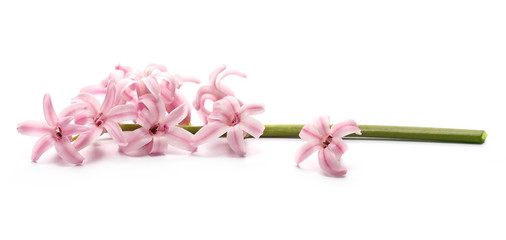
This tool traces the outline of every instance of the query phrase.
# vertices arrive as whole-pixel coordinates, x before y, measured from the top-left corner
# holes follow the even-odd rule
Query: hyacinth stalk
[[[394,126],[372,125],[359,125],[362,133],[361,135],[352,134],[343,138],[346,139],[382,140],[418,141],[423,142],[438,142],[459,143],[482,144],[486,141],[487,133],[483,130],[477,130],[442,128],[420,127]],[[304,125],[305,124],[267,124],[263,133],[260,137],[263,138],[299,138],[299,134]],[[122,124],[121,127],[124,131],[132,131],[140,127],[138,124]],[[203,126],[179,126],[194,134]]]

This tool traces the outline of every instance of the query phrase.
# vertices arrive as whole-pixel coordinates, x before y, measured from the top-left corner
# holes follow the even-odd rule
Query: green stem
[[[485,131],[481,130],[469,130],[461,129],[439,128],[415,127],[393,126],[369,125],[359,125],[359,127],[362,131],[362,135],[351,134],[344,139],[362,139],[385,140],[400,140],[417,141],[440,142],[467,143],[480,144],[485,142],[487,135]],[[300,124],[267,124],[265,128],[262,138],[299,138],[299,133],[304,125]],[[132,131],[140,127],[138,124],[121,124],[121,128],[125,131]],[[200,126],[179,126],[194,134],[202,127]]]

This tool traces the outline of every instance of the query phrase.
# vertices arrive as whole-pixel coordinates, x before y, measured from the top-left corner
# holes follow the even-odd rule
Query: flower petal
[[[55,147],[56,151],[61,158],[70,163],[76,164],[77,165],[81,165],[85,158],[81,155],[79,153],[76,149],[70,142],[70,141],[64,138],[64,139],[55,142]]]
[[[76,101],[80,101],[88,105],[88,111],[91,113],[89,114],[94,116],[98,114],[100,110],[100,102],[92,95],[88,93],[84,92],[81,93],[72,100]]]
[[[52,103],[51,98],[49,94],[45,94],[43,101],[43,109],[45,118],[49,126],[54,126],[57,124],[58,120],[58,118],[56,114]]]
[[[241,106],[239,113],[241,115],[254,115],[262,113],[265,111],[264,106],[263,104],[243,104],[245,105]]]
[[[37,162],[37,161],[43,153],[53,146],[54,142],[54,139],[50,136],[52,135],[45,135],[38,140],[33,147],[32,151],[32,155],[31,157],[33,162]]]
[[[47,134],[49,135],[55,130],[53,129],[47,125],[47,123],[40,121],[25,121],[20,123],[19,122],[17,129],[19,133],[30,136],[42,136]]]
[[[100,112],[105,113],[103,112],[108,112],[114,105],[116,102],[115,103],[116,93],[116,87],[114,83],[112,83],[108,85],[107,92],[105,96],[104,100],[100,109]]]
[[[327,174],[333,176],[344,176],[347,172],[346,168],[345,168],[341,165],[340,158],[341,156],[337,154],[330,149],[326,148],[318,152],[319,162],[319,164],[323,171]]]
[[[341,155],[348,149],[347,145],[342,139],[338,138],[333,138],[329,145],[328,144],[328,148],[331,148],[332,151]]]
[[[156,79],[152,77],[148,76],[150,77],[142,78],[142,81],[151,94],[153,94],[157,99],[160,95],[160,87]]]
[[[121,151],[126,152],[131,152],[137,150],[141,148],[152,141],[152,137],[148,132],[147,134],[147,129],[141,128],[139,128],[131,132],[127,135],[126,136],[128,144],[124,147],[120,147]]]
[[[85,87],[80,90],[80,92],[84,92],[92,94],[105,94],[106,92],[106,88],[101,84],[93,84],[95,85],[90,85]]]
[[[121,128],[116,122],[107,121],[104,123],[104,127],[107,131],[110,136],[117,142],[119,146],[126,146],[127,144],[126,138],[125,137]]]
[[[62,110],[59,115],[58,115],[60,119],[65,117],[74,116],[82,112],[87,109],[87,104],[86,104],[82,102],[75,102],[73,103]]]
[[[65,136],[74,136],[72,135],[82,134],[90,131],[90,127],[86,126],[73,124],[69,124],[69,125],[62,129],[62,135]]]
[[[343,122],[336,124],[333,125],[330,131],[332,136],[336,138],[343,138],[343,137],[348,135],[354,133],[358,135],[361,135],[361,131],[355,121],[351,120],[348,120]]]
[[[306,124],[301,130],[299,134],[299,137],[304,140],[310,142],[323,142],[324,140],[327,136],[320,135],[319,131],[315,128],[313,124]]]
[[[78,150],[80,150],[86,147],[92,143],[102,134],[103,130],[104,129],[100,128],[94,127],[89,131],[83,134],[80,134],[74,142],[73,144],[75,149]]]
[[[224,65],[222,65],[218,67],[210,74],[209,79],[209,81],[210,85],[216,88],[218,88],[217,85],[217,79],[218,75],[226,69],[226,66]]]
[[[314,152],[320,149],[322,149],[322,146],[318,143],[305,143],[298,151],[296,154],[295,161],[298,166],[301,162],[302,162]]]
[[[227,140],[232,150],[241,156],[244,156],[246,153],[244,137],[243,131],[239,126],[235,126],[231,128],[230,128],[227,133]]]
[[[144,73],[146,76],[151,75],[155,70],[159,70],[161,72],[166,72],[167,70],[167,69],[164,65],[154,64],[150,64],[145,68]]]
[[[212,139],[217,138],[218,138],[224,134],[230,128],[228,125],[218,122],[214,122],[203,126],[195,135],[194,137],[194,141],[195,145],[199,145],[204,143]]]
[[[258,138],[262,135],[265,128],[265,127],[262,123],[255,119],[251,117],[242,117],[238,125],[242,130],[248,133],[252,136],[256,138]]]
[[[175,147],[192,152],[196,151],[197,148],[195,147],[193,143],[193,137],[195,136],[186,130],[176,126],[172,126],[167,133],[167,137],[168,143],[169,144]]]
[[[162,154],[166,152],[168,147],[168,143],[167,138],[166,136],[153,136],[152,141],[152,147],[150,153],[153,154],[161,153]]]
[[[107,120],[119,122],[130,120],[135,120],[137,117],[137,109],[135,105],[131,104],[127,104],[123,105],[119,105],[112,108],[106,115]]]
[[[315,129],[319,132],[321,136],[329,136],[330,134],[330,130],[329,117],[327,116],[322,116],[315,119],[314,120],[314,125]]]
[[[173,110],[163,119],[162,123],[172,126],[176,125],[182,121],[187,115],[187,108],[185,104],[182,104]]]

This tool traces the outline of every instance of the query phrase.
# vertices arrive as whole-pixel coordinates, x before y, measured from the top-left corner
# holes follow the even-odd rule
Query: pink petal
[[[331,149],[327,148],[326,148],[318,152],[319,162],[320,166],[324,172],[325,173],[332,176],[344,176],[347,172],[346,168],[343,167],[340,162],[340,156],[332,151]]]
[[[25,135],[32,136],[41,136],[49,134],[49,135],[53,133],[54,129],[53,129],[47,125],[47,123],[40,121],[24,121],[19,124],[17,128],[18,132]]]
[[[129,88],[130,87],[137,82],[129,78],[126,78],[121,80],[116,84],[116,98],[115,96],[116,101],[115,104],[118,104],[119,102],[123,97],[126,93]]]
[[[106,92],[106,88],[101,84],[96,84],[94,85],[90,85],[85,87],[80,90],[80,92],[85,92],[91,94],[105,94]]]
[[[79,165],[84,161],[84,157],[81,155],[79,153],[75,148],[70,142],[70,141],[64,138],[64,139],[55,142],[55,147],[56,151],[60,157],[66,161],[74,164]]]
[[[167,133],[167,137],[168,143],[169,144],[175,147],[192,152],[196,151],[197,148],[193,145],[193,137],[195,136],[186,130],[176,126],[172,127],[171,127]]]
[[[73,122],[71,121],[75,119],[71,116],[67,116],[69,117],[64,117],[60,119],[59,120],[57,124],[61,129],[62,127],[62,130],[68,126],[70,122]]]
[[[226,67],[225,65],[221,65],[212,72],[209,77],[209,81],[210,85],[216,87],[214,88],[218,88],[217,85],[217,79],[218,75],[226,69]]]
[[[115,69],[118,70],[123,71],[125,74],[130,73],[134,70],[132,68],[128,66],[124,66],[120,64],[119,64],[117,65],[116,65]]]
[[[343,137],[353,133],[360,135],[361,135],[361,131],[356,122],[352,120],[350,120],[335,124],[333,125],[330,131],[332,136],[336,138],[343,138]]]
[[[241,107],[239,113],[241,115],[254,115],[262,113],[265,111],[264,106],[265,105],[259,104],[246,104],[242,106]]]
[[[151,94],[158,98],[160,95],[160,87],[156,79],[152,77],[145,77],[147,78],[142,78],[142,81]]]
[[[319,131],[315,128],[313,124],[306,124],[301,130],[299,134],[299,137],[304,140],[310,142],[320,142],[324,141],[327,136],[320,135]]]
[[[83,112],[75,116],[74,121],[76,124],[83,125],[94,123],[94,119],[93,121],[94,116],[90,115],[91,114],[87,112]]]
[[[127,104],[123,105],[119,105],[112,108],[106,115],[107,120],[119,122],[130,120],[135,120],[137,117],[137,109],[135,105],[131,104]]]
[[[167,137],[165,136],[153,136],[152,143],[152,148],[150,152],[151,154],[160,153],[164,153],[167,151],[168,145]]]
[[[200,80],[194,77],[188,76],[183,76],[179,75],[179,77],[182,81],[183,82],[189,82],[199,84],[200,82]]]
[[[232,150],[241,156],[244,156],[246,153],[244,137],[243,131],[239,126],[235,126],[231,128],[230,128],[227,133],[227,140]]]
[[[90,131],[90,128],[86,126],[80,125],[70,124],[64,128],[62,128],[62,135],[65,136],[71,136],[85,133]]]
[[[62,118],[71,116],[75,116],[86,109],[87,108],[87,104],[80,102],[75,102],[70,105],[62,110],[59,115],[59,118]]]
[[[146,76],[150,75],[154,72],[152,71],[158,70],[162,72],[166,72],[167,70],[167,68],[165,66],[156,64],[150,64],[145,68],[144,73]]]
[[[126,138],[124,136],[123,132],[121,128],[116,122],[107,121],[104,123],[104,127],[107,131],[110,136],[117,142],[119,146],[126,146],[127,144]]]
[[[314,152],[320,149],[322,149],[322,146],[318,143],[305,143],[298,151],[296,155],[295,160],[296,164],[298,165],[302,162]]]
[[[116,87],[114,83],[111,84],[110,83],[107,89],[107,92],[102,105],[100,109],[100,112],[105,113],[103,112],[107,112],[114,106],[115,102],[116,92]]]
[[[214,122],[203,126],[195,135],[194,138],[194,142],[197,146],[198,145],[202,144],[208,141],[213,139],[218,138],[224,134],[230,128],[228,125],[218,122]]]
[[[73,145],[76,150],[80,150],[86,147],[92,143],[102,134],[103,130],[104,129],[100,128],[94,127],[89,131],[83,134],[80,134],[78,138],[74,141]]]
[[[226,77],[232,75],[238,76],[243,78],[247,78],[245,74],[238,71],[232,70],[230,70],[222,74],[218,81],[216,82],[215,87],[226,95],[230,96],[234,96],[234,95],[233,91],[228,88],[228,87],[221,85],[221,81]]]
[[[88,105],[88,110],[90,113],[90,114],[94,116],[98,114],[100,110],[100,102],[92,95],[88,93],[83,93],[85,92],[81,93],[75,98],[72,100],[77,101],[75,100],[81,101],[86,104]]]
[[[120,149],[125,152],[131,152],[137,150],[141,148],[152,141],[152,136],[148,133],[147,132],[148,130],[144,128],[139,128],[128,134],[127,139],[128,143],[126,147],[121,147]]]
[[[162,122],[164,124],[168,124],[166,125],[172,126],[176,125],[182,121],[187,115],[187,108],[185,104],[182,104],[175,109],[170,112],[164,119]]]
[[[262,135],[265,128],[265,127],[262,123],[255,119],[250,117],[243,117],[240,121],[240,123],[236,126],[240,126],[240,128],[244,131],[248,133],[252,136],[256,138],[258,138]]]
[[[331,150],[342,155],[347,149],[348,148],[346,143],[342,140],[339,138],[333,138],[329,145],[328,144],[328,148],[331,148]]]
[[[329,136],[330,134],[330,130],[329,117],[327,116],[323,116],[316,118],[314,121],[314,125],[315,129],[319,132],[321,136]]]
[[[43,105],[44,115],[47,122],[49,126],[54,126],[57,124],[58,120],[58,118],[54,110],[53,104],[52,103],[51,98],[49,94],[45,94],[43,101]]]
[[[227,96],[222,99],[225,102],[223,103],[228,103],[228,106],[224,105],[225,106],[233,111],[234,115],[235,113],[239,113],[240,109],[240,104],[237,98],[236,98],[232,96]]]
[[[53,146],[54,142],[54,140],[51,135],[46,135],[42,137],[35,143],[35,144],[32,150],[32,157],[31,157],[33,162],[37,162],[37,161],[43,153]]]
[[[175,93],[176,87],[174,82],[173,79],[165,80],[164,78],[161,83],[160,88],[162,100],[163,100],[165,104],[169,104],[173,101],[175,97]]]

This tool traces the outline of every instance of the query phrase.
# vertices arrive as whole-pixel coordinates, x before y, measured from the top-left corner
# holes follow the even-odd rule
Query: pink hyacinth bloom
[[[296,155],[296,160],[297,166],[314,152],[318,151],[319,164],[324,173],[333,176],[344,176],[347,171],[341,164],[341,157],[348,147],[342,139],[343,137],[353,133],[360,135],[361,132],[356,123],[351,120],[330,126],[328,117],[318,117],[312,124],[310,123],[305,125],[300,132],[299,137],[308,142],[301,147]]]
[[[168,113],[172,111],[176,108],[183,104],[187,105],[187,114],[186,118],[181,121],[178,125],[190,125],[191,121],[191,106],[189,102],[179,90],[184,82],[201,83],[198,79],[186,76],[174,75],[162,80],[160,84],[161,92],[161,98],[164,103],[165,108]]]
[[[232,75],[238,76],[243,78],[247,78],[245,74],[234,70],[229,70],[225,72],[226,66],[222,65],[214,70],[209,77],[209,85],[203,86],[200,87],[193,102],[193,106],[198,112],[202,120],[206,125],[208,121],[208,117],[211,113],[211,111],[205,108],[205,102],[208,100],[215,102],[227,96],[235,96],[234,92],[227,87],[221,84],[221,81],[226,77]],[[243,104],[239,101],[240,105]]]
[[[113,139],[121,146],[128,144],[118,123],[119,122],[130,120],[135,120],[137,116],[137,106],[133,104],[115,105],[116,91],[116,86],[112,83],[108,86],[106,95],[102,105],[98,101],[95,97],[88,93],[82,92],[73,100],[82,102],[87,105],[86,111],[81,113],[76,116],[75,121],[78,124],[86,125],[90,126],[90,130],[88,133],[80,135],[74,143],[75,148],[79,150],[87,146],[99,137],[106,130]]]
[[[40,138],[35,144],[32,151],[32,161],[35,162],[39,159],[41,155],[53,146],[54,146],[57,153],[61,158],[71,163],[78,165],[82,164],[84,158],[71,143],[72,135],[85,134],[90,128],[80,125],[68,124],[73,120],[72,116],[63,117],[63,116],[58,117],[54,110],[50,96],[46,94],[43,100],[43,109],[46,122],[38,121],[26,121],[19,124],[17,129],[22,134],[33,136],[39,136]],[[80,109],[82,106],[78,104],[72,105],[64,112],[76,112],[76,109]]]
[[[195,135],[194,141],[198,145],[202,144],[212,139],[220,137],[225,133],[227,133],[227,141],[232,150],[243,157],[246,153],[244,138],[245,134],[247,133],[256,138],[260,137],[263,133],[265,127],[262,123],[249,116],[261,113],[264,111],[263,105],[255,104],[245,104],[241,106],[238,100],[235,97],[227,96],[213,104],[213,109],[208,118],[209,123],[201,128]]]
[[[141,127],[128,134],[127,139],[128,145],[119,148],[122,152],[128,153],[139,150],[144,150],[152,154],[164,153],[167,149],[169,145],[188,151],[195,151],[196,149],[193,144],[193,135],[189,132],[177,126],[176,125],[183,120],[186,116],[187,109],[186,105],[181,105],[168,114],[167,115],[162,101],[149,94],[143,95],[139,101],[140,109],[141,109],[137,121]]]

